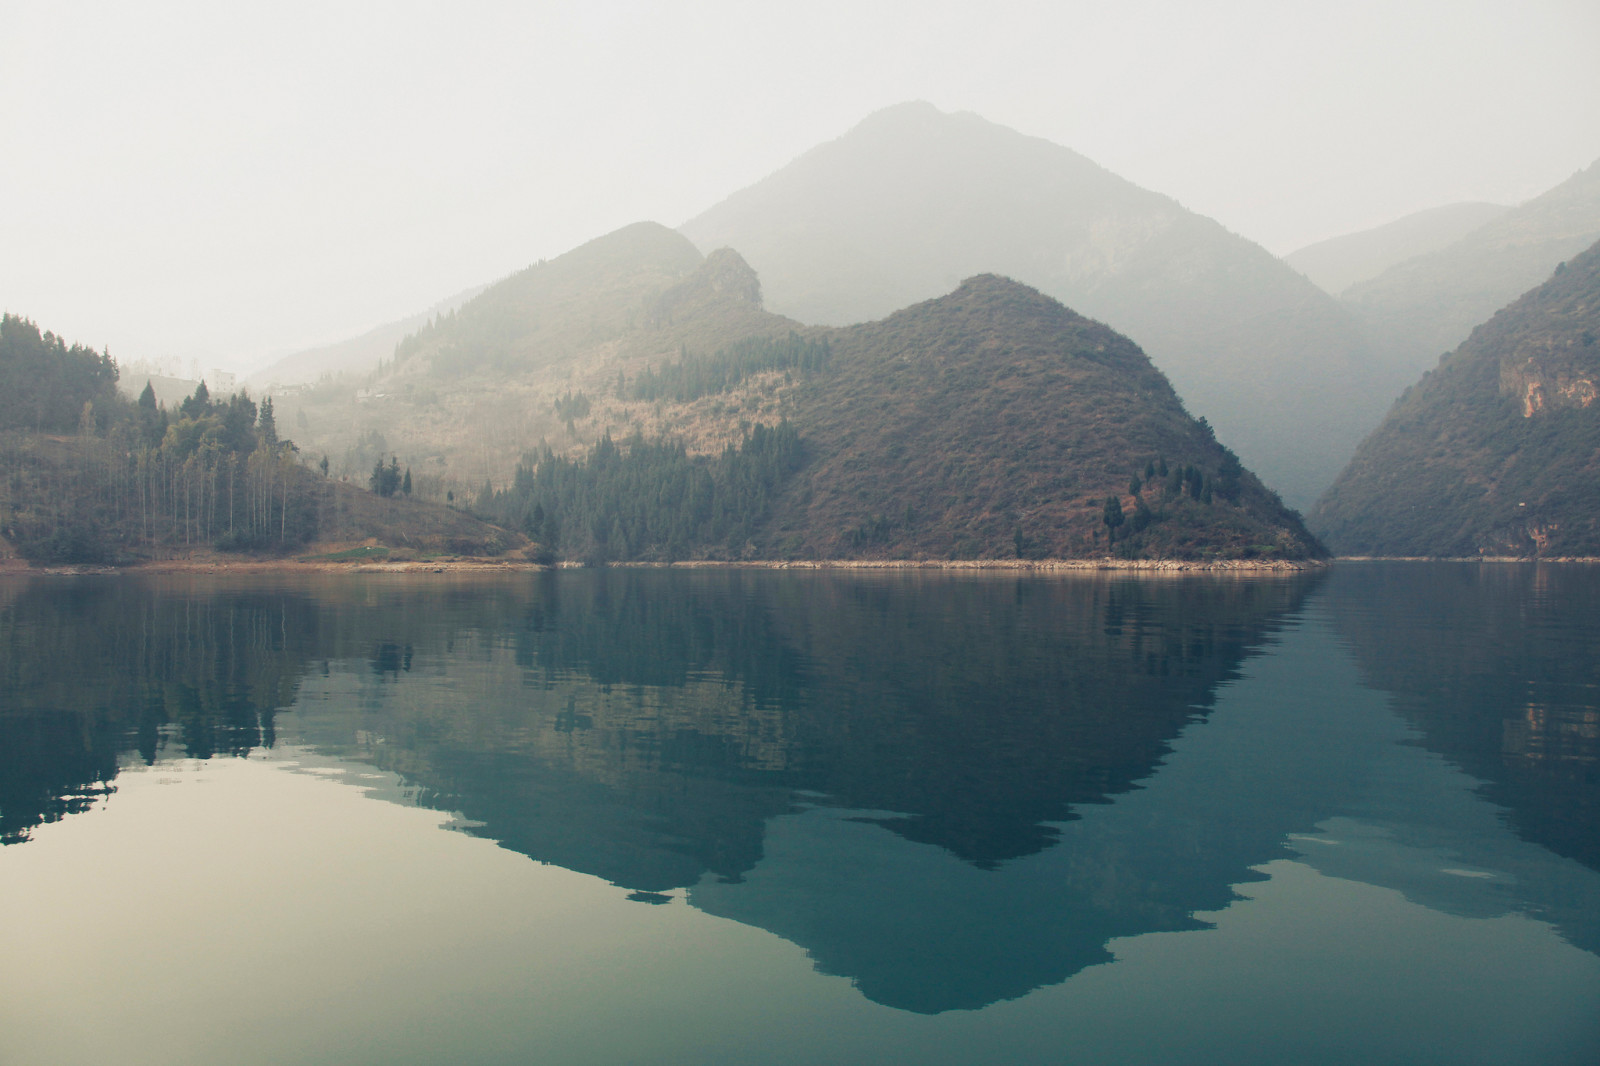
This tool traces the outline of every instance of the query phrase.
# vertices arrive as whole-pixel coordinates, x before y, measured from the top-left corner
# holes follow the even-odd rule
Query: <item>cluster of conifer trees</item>
[[[518,465],[512,486],[498,493],[486,486],[475,508],[485,519],[521,529],[550,552],[594,562],[648,559],[669,561],[699,555],[740,557],[768,512],[771,501],[785,479],[801,465],[803,444],[793,426],[784,420],[775,427],[756,424],[739,445],[730,445],[717,457],[691,457],[681,444],[666,439],[647,440],[638,432],[619,445],[607,434],[583,458],[571,459],[556,455],[547,447]]]
[[[623,381],[622,398],[647,401],[663,400],[684,403],[736,387],[748,377],[768,371],[795,370],[805,373],[825,368],[831,355],[827,341],[807,339],[793,332],[782,338],[750,338],[708,355],[694,354],[683,348],[678,358],[657,368],[647,368],[630,383]]]
[[[117,366],[110,356],[76,344],[68,346],[63,339],[16,315],[0,315],[0,427],[25,429],[45,433],[72,433],[78,428],[85,403],[95,404],[94,414],[99,419],[116,400]]]
[[[1106,496],[1103,512],[1103,524],[1107,527],[1108,543],[1115,545],[1119,540],[1126,541],[1168,517],[1167,504],[1184,496],[1205,505],[1211,505],[1216,498],[1237,502],[1244,467],[1231,450],[1225,448],[1217,474],[1209,475],[1196,464],[1183,464],[1169,467],[1164,457],[1148,461],[1142,473],[1136,470],[1131,476],[1127,491],[1133,498],[1134,510],[1131,516],[1127,515],[1118,496]],[[1152,491],[1157,505],[1155,509],[1150,508],[1147,497]]]
[[[211,546],[226,550],[286,546],[306,541],[316,529],[315,477],[298,464],[293,443],[278,439],[270,398],[258,405],[243,393],[213,402],[204,383],[173,413],[159,405],[149,384],[134,404],[116,393],[118,370],[111,356],[65,344],[24,319],[6,316],[0,336],[0,383],[19,384],[19,393],[0,396],[0,449],[7,474],[2,511],[6,534],[28,558],[43,562],[108,562],[148,550]]]

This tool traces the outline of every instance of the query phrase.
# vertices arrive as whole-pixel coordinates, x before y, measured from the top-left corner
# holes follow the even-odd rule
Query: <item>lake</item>
[[[12,1066],[99,1061],[126,1063],[1593,1063],[1600,1060],[1600,566],[1348,563],[1318,573],[1185,575],[607,570],[478,575],[18,576],[0,579],[0,1060]]]

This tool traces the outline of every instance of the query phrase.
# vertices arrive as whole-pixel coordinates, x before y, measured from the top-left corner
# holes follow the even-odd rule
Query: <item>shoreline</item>
[[[1493,564],[1598,564],[1600,557],[1412,557],[1344,556],[1330,559],[1296,560],[1229,559],[1205,560],[1162,559],[1130,560],[1112,558],[1020,560],[1012,559],[944,560],[684,560],[670,563],[642,561],[609,563],[603,568],[671,570],[771,570],[936,571],[1050,573],[1078,572],[1279,574],[1325,570],[1341,562],[1439,562]],[[474,558],[422,561],[340,561],[284,559],[179,559],[146,561],[122,566],[96,565],[33,566],[18,558],[0,559],[0,575],[225,574],[314,573],[329,574],[501,574],[584,569],[584,564],[566,561],[550,566],[522,560]]]
[[[635,561],[610,563],[603,568],[679,570],[799,570],[1049,572],[1201,572],[1284,573],[1326,569],[1329,560],[1183,560],[1179,559],[1129,560],[1106,557],[1089,559],[994,560],[687,560],[672,562]],[[581,563],[566,561],[551,566],[520,560],[475,558],[423,561],[328,561],[192,558],[148,561],[124,565],[71,565],[33,566],[20,559],[0,560],[0,574],[100,575],[135,574],[393,573],[398,574],[460,573],[510,573],[584,569]]]

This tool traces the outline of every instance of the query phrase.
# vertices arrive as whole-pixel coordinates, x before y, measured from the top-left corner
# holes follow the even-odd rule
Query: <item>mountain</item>
[[[735,250],[720,249],[703,258],[685,236],[653,223],[640,222],[509,278],[407,338],[371,387],[356,396],[319,390],[281,400],[278,418],[297,420],[306,450],[344,451],[343,472],[357,476],[391,450],[412,467],[421,499],[472,492],[480,512],[517,525],[569,558],[1006,558],[1105,554],[1113,532],[1120,552],[1133,555],[1306,557],[1322,551],[1297,520],[1180,402],[1163,376],[1131,341],[1017,282],[986,275],[880,322],[842,328],[808,327],[763,309],[763,281]]]
[[[924,102],[888,108],[684,224],[682,229],[700,248],[735,247],[759,273],[770,308],[808,323],[845,324],[881,317],[909,304],[945,293],[966,277],[992,272],[1024,282],[1134,339],[1171,380],[1192,413],[1207,416],[1223,440],[1295,506],[1307,506],[1326,486],[1389,400],[1361,387],[1370,369],[1369,349],[1355,322],[1331,297],[1262,248],[1157,193],[1140,188],[1068,149],[988,122],[972,113],[945,114]]]
[[[1284,256],[1284,261],[1329,293],[1336,295],[1354,284],[1365,281],[1406,260],[1444,248],[1512,209],[1504,205],[1479,202],[1460,202],[1417,212],[1380,226],[1315,243]]]
[[[1401,398],[1312,513],[1311,521],[1340,553],[1409,556],[1519,555],[1540,556],[1600,555],[1600,396],[1600,246],[1599,242],[1555,270],[1554,276],[1493,316]]]
[[[1559,263],[1580,253],[1600,237],[1600,165],[1599,161],[1553,189],[1505,213],[1437,251],[1409,259],[1341,293],[1342,302],[1363,324],[1388,376],[1384,388],[1394,393],[1467,339],[1473,328],[1549,276]]]
[[[354,338],[289,354],[248,376],[245,385],[258,389],[269,389],[274,386],[311,383],[328,374],[356,373],[363,374],[372,371],[383,361],[392,358],[396,344],[438,316],[450,312],[483,290],[486,286],[477,286],[435,304],[422,313],[378,326]]]

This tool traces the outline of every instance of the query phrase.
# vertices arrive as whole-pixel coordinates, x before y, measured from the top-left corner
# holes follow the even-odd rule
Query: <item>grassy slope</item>
[[[1397,402],[1384,423],[1366,442],[1310,518],[1312,523],[1340,553],[1399,555],[1600,555],[1600,404],[1561,399],[1561,388],[1600,383],[1600,247],[1596,245],[1488,321]],[[1525,405],[1530,380],[1547,399],[1543,408],[1528,416]]]

